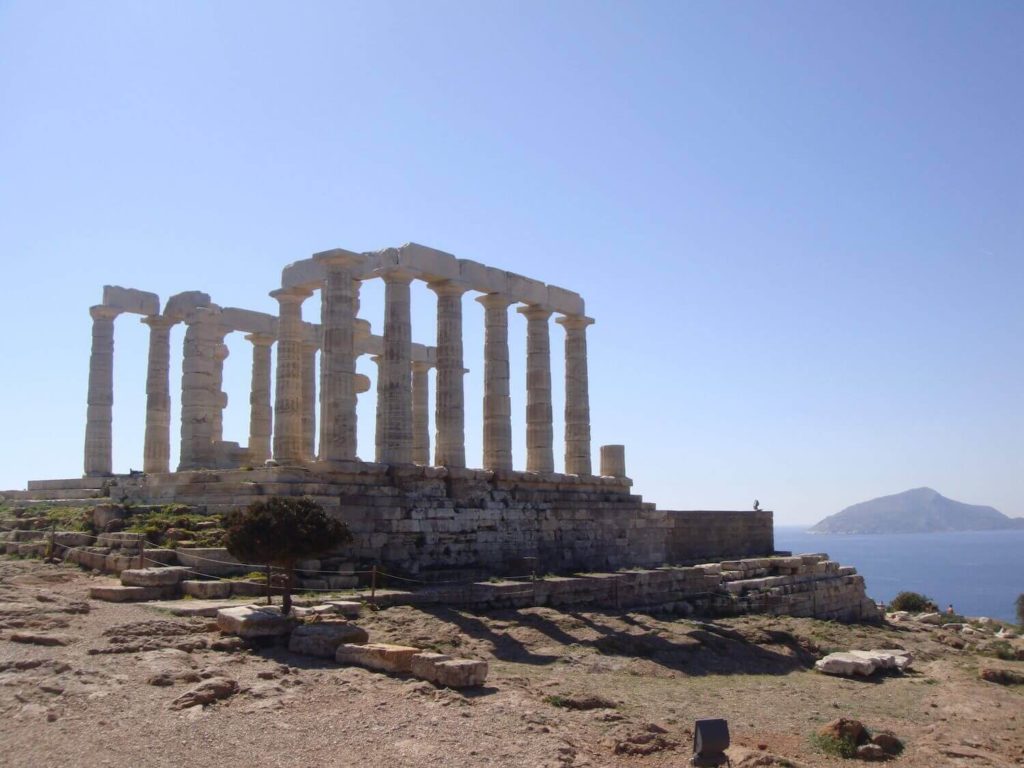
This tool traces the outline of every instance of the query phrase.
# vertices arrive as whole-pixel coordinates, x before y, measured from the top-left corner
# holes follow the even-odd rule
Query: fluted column
[[[412,412],[410,284],[414,276],[411,272],[398,268],[389,268],[378,273],[385,283],[385,317],[383,333],[383,354],[378,381],[378,428],[380,447],[378,461],[390,464],[407,464],[412,462]]]
[[[485,307],[483,425],[483,468],[493,470],[513,470],[508,331],[508,308],[513,300],[501,294],[488,294],[475,299]]]
[[[565,328],[565,399],[564,418],[565,440],[565,474],[588,475],[592,474],[588,368],[587,355],[586,327],[594,323],[593,319],[580,315],[559,317],[556,321]]]
[[[302,410],[302,302],[311,295],[312,291],[302,288],[273,290],[270,295],[279,301],[279,317],[273,443],[273,459],[279,463],[298,463],[303,459]]]
[[[462,333],[462,295],[468,290],[467,286],[448,280],[429,283],[428,287],[437,294],[437,370],[435,418],[435,466],[465,467],[465,420],[463,346]]]
[[[217,402],[212,412],[213,416],[213,421],[211,433],[212,441],[216,443],[223,441],[223,415],[228,403],[228,395],[223,388],[223,379],[224,363],[231,351],[223,341],[229,330],[222,327],[219,332],[213,347],[214,361],[214,369],[213,389]]]
[[[169,382],[170,344],[170,331],[175,323],[173,319],[159,315],[143,317],[140,321],[149,326],[150,331],[146,391],[146,410],[143,471],[147,473],[165,473],[169,471],[170,444],[170,386]]]
[[[378,398],[375,416],[375,430],[374,435],[375,461],[380,462],[382,454],[382,443],[384,432],[384,410],[381,405],[380,400],[381,380],[383,365],[383,357],[380,355],[371,355],[370,358],[376,367],[376,378]]]
[[[316,355],[318,348],[317,344],[307,340],[302,343],[301,352],[302,398],[302,414],[301,418],[303,459],[309,461],[315,459],[316,443],[315,429],[316,419]]]
[[[415,361],[412,365],[412,396],[413,444],[412,461],[417,464],[424,465],[430,464],[429,409],[429,371],[432,366],[429,362]]]
[[[252,343],[253,353],[250,398],[250,422],[248,448],[251,460],[255,464],[261,464],[271,457],[271,442],[273,410],[271,404],[271,379],[272,373],[270,348],[275,340],[273,336],[261,334],[250,334],[244,337]]]
[[[87,476],[101,476],[112,474],[112,430],[114,321],[120,310],[98,304],[90,308],[93,324],[87,400],[87,419],[84,449],[84,471]]]
[[[200,307],[193,310],[186,319],[187,326],[183,349],[181,406],[181,431],[179,471],[213,467],[215,462],[214,441],[216,424],[222,400],[222,393],[217,385],[217,355],[225,333],[220,321],[220,309],[216,307]]]
[[[553,452],[553,429],[551,395],[550,342],[548,321],[553,310],[531,304],[516,310],[527,318],[527,409],[526,413],[527,431],[527,471],[549,473],[554,471]]]
[[[360,283],[355,278],[355,269],[362,264],[362,258],[356,254],[338,251],[315,257],[326,267],[326,275],[322,291],[321,320],[322,327],[321,370],[320,459],[324,461],[354,460],[357,456],[357,395],[355,342]]]

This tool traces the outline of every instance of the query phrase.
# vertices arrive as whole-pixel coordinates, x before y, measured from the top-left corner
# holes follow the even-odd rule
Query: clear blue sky
[[[92,304],[106,282],[158,292],[205,289],[218,303],[273,312],[281,266],[332,246],[364,251],[414,241],[577,290],[588,302],[594,446],[622,441],[637,491],[664,508],[748,508],[755,496],[784,523],[809,522],[868,498],[927,484],[954,498],[1024,516],[1024,5],[1018,2],[510,3],[0,2],[0,256],[3,262],[0,488],[21,488],[28,479],[80,475]],[[141,468],[147,328],[127,315],[117,321],[114,469]],[[235,334],[228,341],[226,438],[246,442],[249,346]],[[469,457],[478,457],[482,309],[465,301]],[[523,319],[512,317],[516,463],[523,464]],[[431,293],[415,292],[414,340],[433,341]],[[362,314],[380,328],[380,291],[367,285]],[[372,400],[360,405],[362,446],[372,446]],[[554,325],[555,375],[560,375],[561,329]]]

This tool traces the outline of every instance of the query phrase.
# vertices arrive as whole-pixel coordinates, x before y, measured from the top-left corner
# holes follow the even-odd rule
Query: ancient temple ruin
[[[591,323],[582,298],[572,291],[416,244],[367,253],[333,249],[284,267],[280,287],[270,293],[280,305],[277,316],[215,304],[207,294],[195,291],[170,296],[162,307],[156,293],[107,286],[101,305],[94,306],[83,479],[29,482],[29,490],[56,498],[103,494],[134,505],[180,503],[219,512],[273,495],[310,495],[349,524],[356,538],[348,553],[356,560],[428,578],[454,573],[508,573],[526,558],[543,571],[587,570],[683,563],[772,553],[771,511],[663,511],[632,493],[621,445],[601,446],[599,472],[592,467],[586,330]],[[113,475],[111,454],[115,318],[123,314],[139,314],[150,329],[143,473]],[[483,451],[476,469],[466,455],[464,374],[462,301],[470,291],[484,307]],[[249,439],[245,446],[223,440],[225,336],[242,331],[252,345]],[[509,365],[509,314],[513,306],[526,318],[526,465],[513,462]],[[564,463],[556,473],[552,413],[551,318],[564,330]],[[170,328],[185,323],[180,399],[180,462],[170,471]],[[436,344],[428,347],[411,342],[410,285],[421,279],[437,296]],[[377,364],[375,446],[357,446],[357,398],[371,383],[355,369],[359,355],[370,355]],[[385,310],[380,336],[359,315],[360,284],[378,279],[384,282]],[[320,291],[320,323],[303,322],[301,307],[316,291]],[[434,440],[428,432],[428,371],[435,369]]]

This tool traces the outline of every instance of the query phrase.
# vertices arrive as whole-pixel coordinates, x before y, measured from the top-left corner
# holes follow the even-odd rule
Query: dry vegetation
[[[391,640],[490,661],[488,688],[465,695],[426,684],[292,655],[280,647],[250,648],[220,637],[207,620],[174,618],[144,606],[86,602],[91,577],[73,568],[0,558],[0,752],[5,766],[128,765],[304,766],[359,763],[364,766],[679,766],[689,758],[695,718],[726,717],[732,729],[734,765],[849,765],[849,761],[825,754],[811,737],[820,726],[841,716],[859,719],[874,731],[890,730],[906,742],[901,766],[1011,766],[1024,764],[1024,687],[988,683],[979,676],[983,667],[1024,671],[1024,662],[995,658],[948,645],[949,629],[906,625],[875,628],[796,619],[741,618],[706,623],[633,613],[567,612],[538,608],[479,616],[448,609],[393,608],[368,615],[361,623],[375,640]],[[902,646],[915,654],[914,672],[862,681],[827,677],[811,670],[814,660],[831,650]],[[201,707],[182,695],[204,682],[213,703]]]

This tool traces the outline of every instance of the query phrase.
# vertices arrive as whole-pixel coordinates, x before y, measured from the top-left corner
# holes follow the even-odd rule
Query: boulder
[[[363,629],[346,621],[327,621],[298,625],[292,633],[289,642],[289,650],[294,653],[323,658],[335,658],[338,646],[342,644],[362,645],[368,641],[368,633]]]
[[[902,672],[910,667],[913,658],[910,652],[900,649],[873,649],[868,651],[852,650],[848,653],[873,661],[878,669],[894,669]]]
[[[121,572],[120,577],[122,585],[127,586],[149,587],[172,586],[176,585],[191,575],[191,571],[187,568],[176,566],[152,567],[138,569],[128,569]]]
[[[867,743],[857,747],[855,753],[855,758],[866,761],[882,761],[890,759],[892,756],[885,752],[881,746],[873,743]]]
[[[878,746],[888,755],[895,756],[901,753],[904,748],[902,741],[894,735],[890,733],[883,732],[875,735],[872,739],[872,743]]]
[[[123,507],[118,505],[106,504],[102,504],[95,507],[92,514],[93,524],[97,530],[104,531],[109,522],[116,520],[123,520],[127,514]]]
[[[297,623],[297,619],[291,616],[282,615],[281,610],[278,606],[264,606],[248,605],[217,610],[217,624],[219,629],[226,634],[233,634],[243,638],[268,637],[275,637],[289,634]]]
[[[381,643],[369,643],[362,645],[345,643],[338,646],[335,658],[339,663],[356,665],[380,671],[399,673],[409,673],[411,669],[411,658],[421,651],[417,648]]]
[[[347,618],[358,618],[362,611],[362,603],[356,601],[334,600],[332,601],[325,601],[322,605],[331,607],[333,612],[341,615]]]
[[[1024,685],[1024,672],[1019,672],[1014,670],[994,668],[983,668],[980,672],[980,676],[983,680],[1002,685]]]
[[[850,653],[839,652],[831,654],[816,662],[815,667],[818,671],[828,675],[849,676],[857,675],[868,676],[873,674],[877,667],[876,662],[870,658],[866,658]]]
[[[914,618],[917,622],[934,625],[938,625],[942,623],[943,616],[937,612],[935,613],[925,613],[917,614]]]
[[[231,582],[225,581],[214,581],[184,580],[180,584],[183,593],[196,598],[205,599],[224,599],[229,597],[232,593],[232,586]]]
[[[821,736],[838,741],[846,741],[855,745],[862,743],[867,737],[867,732],[864,726],[860,721],[849,718],[839,718],[821,727],[818,732]]]

